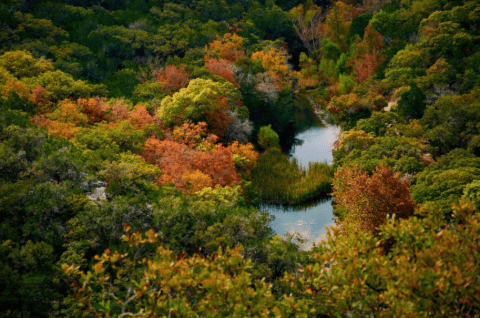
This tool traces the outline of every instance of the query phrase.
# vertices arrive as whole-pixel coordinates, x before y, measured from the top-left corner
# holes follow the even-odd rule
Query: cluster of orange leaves
[[[147,125],[160,123],[155,117],[149,114],[144,105],[138,105],[131,109],[125,104],[120,101],[117,101],[111,105],[107,104],[102,98],[91,98],[85,99],[81,98],[76,101],[67,99],[59,103],[57,109],[50,113],[37,115],[30,118],[32,122],[40,126],[47,128],[49,134],[69,139],[73,138],[81,131],[82,127],[102,122],[106,122],[113,125],[122,121],[127,121],[137,129],[142,129]]]
[[[243,38],[239,36],[235,33],[226,33],[223,38],[217,37],[217,39],[213,41],[205,47],[206,51],[205,59],[212,58],[219,60],[223,59],[230,62],[233,62],[240,57],[246,56],[243,50]]]
[[[173,92],[177,91],[188,86],[189,82],[189,74],[185,69],[185,65],[183,65],[179,68],[173,65],[169,65],[162,69],[156,76],[156,80],[160,85],[161,88],[168,91],[173,94]]]
[[[173,140],[159,140],[154,137],[150,137],[145,143],[142,155],[146,161],[156,165],[164,172],[159,180],[160,184],[172,183],[180,190],[188,192],[197,191],[207,186],[213,187],[217,185],[226,186],[240,182],[240,177],[236,171],[234,162],[232,160],[232,153],[230,147],[226,147],[217,144],[206,150],[201,149],[201,142],[196,148]]]
[[[222,58],[218,60],[215,58],[205,57],[205,67],[211,72],[222,77],[226,80],[230,82],[237,88],[241,87],[238,82],[234,76],[234,73],[232,67],[232,62]]]
[[[226,80],[232,83],[235,87],[239,88],[240,86],[234,75],[232,67],[234,61],[241,57],[245,56],[245,52],[243,50],[243,38],[234,33],[226,33],[223,38],[217,37],[217,39],[213,41],[205,47],[206,53],[204,57],[205,61],[205,67],[211,72],[222,77]]]
[[[14,93],[20,97],[26,99],[30,102],[34,104],[37,113],[46,111],[51,104],[47,91],[43,86],[37,85],[34,89],[30,90],[23,82],[15,78],[7,78],[6,83],[1,87],[0,92],[0,96],[7,96],[11,93]]]
[[[375,231],[380,225],[385,223],[388,215],[396,214],[396,218],[406,218],[412,215],[417,206],[411,197],[409,190],[409,184],[408,180],[402,180],[400,173],[393,173],[391,169],[384,164],[380,164],[371,175],[357,166],[349,167],[343,167],[338,169],[333,180],[334,190],[332,194],[335,198],[336,203],[344,207],[347,213],[345,220],[353,224],[353,228],[357,231]]]
[[[356,45],[357,49],[354,56],[348,62],[348,64],[353,66],[353,70],[356,76],[357,81],[361,83],[365,81],[374,74],[377,69],[383,61],[385,57],[380,55],[380,51],[384,44],[382,36],[369,25],[365,29],[363,40],[357,39]]]

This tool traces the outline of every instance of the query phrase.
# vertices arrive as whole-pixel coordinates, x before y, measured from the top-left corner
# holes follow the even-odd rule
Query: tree
[[[407,119],[421,119],[425,111],[426,106],[424,101],[425,99],[425,94],[420,90],[416,84],[412,84],[407,91],[401,94],[400,99],[398,103],[397,110],[400,115]]]
[[[267,316],[271,313],[277,315],[281,314],[281,309],[276,307],[277,303],[270,289],[271,287],[263,281],[254,282],[250,273],[252,263],[242,257],[240,248],[235,248],[224,253],[220,250],[213,258],[204,258],[198,255],[178,257],[159,244],[158,236],[152,229],[144,234],[130,232],[130,226],[124,225],[127,233],[121,237],[124,243],[121,252],[107,250],[101,255],[95,256],[96,262],[88,272],[82,272],[75,264],[63,264],[63,269],[73,284],[76,296],[80,302],[85,304],[82,311],[98,315],[105,315],[190,316],[194,315],[205,316],[221,315],[238,316]]]
[[[229,123],[229,117],[227,113],[229,110],[233,111],[243,109],[240,100],[240,92],[235,88],[233,84],[226,82],[221,83],[206,79],[197,78],[191,81],[188,87],[182,89],[172,96],[168,96],[162,100],[160,107],[158,109],[158,117],[164,121],[166,125],[171,126],[181,123],[188,119],[194,122],[206,121],[210,129],[222,137]]]
[[[172,94],[177,91],[188,86],[189,82],[189,74],[185,69],[185,65],[183,65],[179,68],[173,65],[168,65],[156,74],[156,80],[159,84],[161,88],[168,91]]]
[[[287,61],[288,57],[288,54],[285,48],[280,48],[272,47],[267,50],[258,51],[252,54],[251,59],[255,61],[257,59],[261,60],[263,66],[266,70],[271,72],[279,76],[284,81],[288,78],[289,74],[290,74]]]
[[[348,48],[348,32],[351,21],[356,17],[358,13],[356,8],[353,6],[345,3],[341,1],[337,1],[327,14],[325,21],[325,26],[324,37],[335,43],[340,46],[343,52],[346,52]]]
[[[240,179],[235,169],[235,165],[232,159],[232,154],[230,148],[219,145],[211,146],[207,149],[199,150],[177,142],[169,140],[159,140],[151,136],[144,144],[144,150],[142,154],[146,161],[156,165],[162,170],[163,174],[159,181],[161,184],[172,183],[179,189],[184,191],[192,185],[188,185],[194,176],[200,184],[207,186],[214,186],[218,184],[225,186],[238,183]],[[198,171],[212,179],[212,182],[207,182],[205,177],[200,178]],[[201,190],[197,187],[192,187],[196,190]],[[199,145],[199,149],[203,148]]]
[[[289,13],[290,18],[294,25],[296,31],[307,51],[311,55],[320,48],[321,39],[324,34],[324,27],[323,23],[325,19],[324,14],[322,14],[322,8],[308,1],[306,5],[301,4],[291,9]]]
[[[44,59],[35,59],[30,53],[22,51],[10,51],[0,56],[0,66],[6,69],[11,74],[19,79],[23,78],[36,77],[46,72],[55,70],[54,69],[53,65],[48,61]]]
[[[222,77],[226,80],[233,84],[236,88],[240,88],[240,85],[236,79],[234,75],[233,66],[233,64],[227,60],[223,59],[218,60],[214,58],[207,58],[205,62],[205,67],[214,74]]]
[[[333,180],[334,189],[332,194],[335,198],[335,201],[346,214],[345,220],[352,223],[352,229],[356,231],[371,231],[375,232],[379,226],[386,223],[387,216],[395,214],[397,218],[406,218],[412,215],[416,205],[410,196],[408,180],[400,180],[400,173],[394,174],[389,167],[383,164],[378,166],[370,177],[367,171],[362,171],[360,167],[356,166],[350,167],[343,167],[338,169]]]
[[[130,195],[135,196],[143,194],[147,194],[151,191],[156,189],[157,185],[156,184],[161,175],[161,171],[157,167],[146,162],[141,156],[128,153],[120,153],[118,160],[103,165],[98,174],[102,179],[106,181],[108,185],[108,192],[112,195]]]
[[[269,71],[265,72],[256,74],[256,83],[255,90],[261,95],[262,99],[266,102],[270,102],[275,103],[279,97],[279,95],[283,87],[281,83],[281,78],[276,74],[272,72]]]
[[[305,267],[299,276],[290,275],[286,283],[292,285],[291,292],[300,291],[298,298],[303,299],[319,313],[329,316],[345,316],[349,315],[362,317],[379,315],[390,317],[412,316],[423,317],[435,316],[441,312],[445,316],[473,317],[479,314],[480,287],[474,281],[480,266],[477,255],[480,230],[479,224],[480,214],[470,203],[463,202],[452,207],[454,212],[450,221],[443,217],[443,212],[433,205],[423,206],[412,218],[401,220],[390,218],[386,224],[380,227],[377,236],[370,232],[354,232],[347,227],[346,232],[335,227],[312,253],[314,263]]]
[[[361,83],[365,81],[374,74],[374,73],[383,61],[385,57],[380,54],[380,51],[384,44],[381,34],[376,31],[369,25],[368,25],[363,36],[363,40],[357,39],[355,44],[356,50],[353,57],[346,63],[353,66],[353,70],[356,76],[357,81]]]
[[[258,136],[258,141],[259,145],[265,149],[274,148],[278,148],[279,146],[279,137],[277,133],[271,128],[271,124],[267,126],[262,126],[259,131]]]
[[[381,95],[371,91],[368,91],[367,95],[362,95],[355,93],[344,94],[337,97],[333,97],[328,104],[327,108],[336,122],[344,129],[352,128],[356,124],[358,120],[370,117],[372,112],[381,110],[387,106],[387,100]]]
[[[239,58],[245,56],[245,52],[243,50],[243,38],[235,33],[225,33],[223,38],[217,37],[217,39],[213,41],[205,47],[206,51],[205,59],[213,58],[218,60],[225,59],[226,61],[233,62]]]
[[[480,160],[479,158],[463,149],[455,149],[440,157],[437,162],[430,165],[418,174],[416,183],[411,190],[413,198],[419,203],[424,203],[429,201],[433,201],[440,205],[447,214],[450,210],[450,206],[451,202],[458,202],[462,196],[467,186],[479,178],[480,172]]]

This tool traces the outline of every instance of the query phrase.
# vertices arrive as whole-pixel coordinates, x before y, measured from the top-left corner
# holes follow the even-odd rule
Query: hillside
[[[0,5],[0,279],[0,317],[177,316],[374,317],[479,317],[480,309],[480,0],[347,0],[343,1],[119,0],[4,0]],[[298,237],[278,237],[269,226],[273,216],[259,210],[259,202],[298,204],[333,194],[336,224],[319,246],[305,252]],[[333,149],[333,166],[317,163],[304,170],[284,153],[297,128],[294,121],[309,107],[329,115],[331,122],[343,128]]]

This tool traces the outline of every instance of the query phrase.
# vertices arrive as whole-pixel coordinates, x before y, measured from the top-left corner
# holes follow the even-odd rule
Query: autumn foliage
[[[243,38],[239,36],[235,33],[226,33],[223,38],[219,37],[206,46],[206,59],[213,58],[219,60],[223,59],[230,62],[233,62],[240,57],[246,56],[243,50]]]
[[[159,83],[161,88],[168,91],[172,93],[179,90],[179,89],[187,87],[189,82],[189,75],[185,68],[185,64],[179,68],[172,65],[167,65],[163,70],[158,73],[155,80]]]
[[[234,73],[232,68],[233,64],[229,61],[225,59],[222,59],[218,60],[214,58],[206,58],[205,65],[206,68],[214,74],[218,75],[222,77],[226,80],[230,82],[237,88],[241,87],[240,86],[238,82],[234,76]]]
[[[335,198],[336,203],[347,212],[345,220],[353,224],[353,228],[357,231],[373,231],[386,222],[387,216],[395,214],[397,218],[406,218],[412,215],[416,205],[410,195],[409,188],[409,182],[406,180],[401,180],[399,173],[393,173],[389,166],[383,165],[378,166],[371,176],[366,171],[362,171],[359,166],[347,167],[343,167],[336,171],[333,181],[334,189],[332,194]]]
[[[261,60],[262,66],[267,70],[273,73],[279,75],[283,79],[287,78],[289,74],[289,71],[287,62],[288,54],[285,48],[273,48],[273,47],[269,49],[256,52],[251,55],[251,60],[257,60],[257,59]]]
[[[369,25],[365,29],[363,40],[357,39],[355,44],[356,48],[356,51],[353,57],[349,60],[347,64],[353,66],[353,70],[356,76],[357,81],[361,83],[365,81],[374,74],[377,69],[383,61],[385,57],[379,53],[384,44],[382,36]]]
[[[218,185],[225,186],[240,182],[240,178],[235,169],[235,165],[232,159],[232,153],[230,148],[219,145],[215,145],[212,149],[203,151],[188,146],[179,142],[170,140],[158,140],[154,136],[145,141],[143,155],[146,161],[156,165],[162,170],[163,174],[159,180],[160,184],[171,183],[175,184],[181,191],[198,190],[205,186],[213,186]]]
[[[102,121],[106,119],[106,114],[108,107],[104,101],[99,98],[91,98],[87,99],[78,99],[77,102],[79,105],[81,110],[88,118],[88,123],[93,124]]]
[[[145,106],[141,105],[138,105],[130,112],[128,120],[136,129],[140,129],[146,125],[148,125],[156,123],[156,119],[151,115],[150,115]]]

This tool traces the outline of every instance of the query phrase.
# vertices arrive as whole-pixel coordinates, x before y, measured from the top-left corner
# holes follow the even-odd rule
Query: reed
[[[295,205],[327,196],[331,191],[331,183],[333,176],[332,168],[326,164],[317,162],[310,163],[308,168],[302,168],[293,157],[291,161],[278,149],[270,149],[260,156],[256,169],[252,173],[252,178],[253,184],[259,193],[260,197],[263,202],[278,203],[290,205]]]

